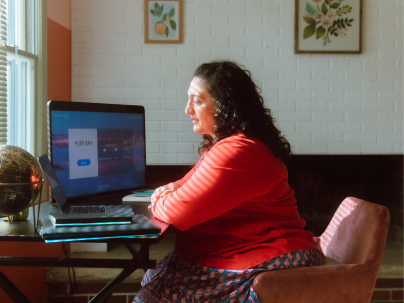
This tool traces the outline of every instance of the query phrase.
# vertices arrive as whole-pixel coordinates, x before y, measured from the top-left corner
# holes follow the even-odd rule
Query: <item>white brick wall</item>
[[[144,44],[143,0],[72,0],[72,97],[76,101],[133,104],[143,105],[146,110],[147,154],[148,164],[193,164],[198,158],[197,152],[200,136],[192,133],[192,125],[184,112],[188,88],[194,68],[201,63],[220,58],[229,58],[243,64],[250,70],[263,92],[267,105],[271,108],[281,130],[290,141],[296,154],[403,154],[403,0],[365,0],[363,10],[363,55],[298,55],[293,53],[294,29],[294,0],[184,0],[184,44]]]

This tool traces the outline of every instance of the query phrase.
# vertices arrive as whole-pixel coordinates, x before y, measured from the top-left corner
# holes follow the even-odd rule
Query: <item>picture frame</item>
[[[295,54],[362,54],[362,16],[363,0],[295,0],[295,36],[294,38]]]
[[[182,12],[182,0],[144,0],[144,43],[154,43],[179,44],[183,43],[183,38],[182,31],[183,33]]]

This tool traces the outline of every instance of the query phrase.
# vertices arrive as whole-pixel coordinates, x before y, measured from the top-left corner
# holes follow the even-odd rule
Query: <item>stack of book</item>
[[[122,238],[157,237],[161,230],[159,226],[151,221],[141,214],[134,214],[122,221],[114,221],[112,215],[105,215],[105,220],[97,220],[97,222],[88,222],[92,219],[87,215],[82,215],[82,220],[77,221],[76,219],[74,224],[69,224],[65,214],[49,214],[49,216],[40,217],[38,231],[39,233],[46,243],[57,242],[67,242],[105,239]]]

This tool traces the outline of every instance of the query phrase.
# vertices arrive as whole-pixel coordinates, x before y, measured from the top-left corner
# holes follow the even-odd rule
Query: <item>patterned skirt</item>
[[[325,257],[318,249],[311,250],[296,250],[272,259],[245,270],[231,270],[211,268],[187,261],[181,260],[174,251],[158,261],[155,269],[148,270],[144,276],[141,283],[142,287],[134,299],[132,303],[168,303],[209,302],[213,303],[217,302],[234,303],[248,302],[249,303],[260,302],[255,292],[251,286],[254,278],[258,274],[265,271],[300,267],[325,265]]]

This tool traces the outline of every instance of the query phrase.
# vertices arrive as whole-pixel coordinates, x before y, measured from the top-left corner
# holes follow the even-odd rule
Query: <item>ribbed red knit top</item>
[[[270,150],[259,140],[246,137],[242,135],[234,135],[220,141],[208,151],[204,153],[196,165],[183,179],[176,181],[181,187],[157,201],[154,210],[155,216],[179,229],[176,240],[175,251],[182,260],[193,261],[206,266],[227,269],[246,269],[272,258],[297,249],[316,249],[312,234],[304,229],[305,221],[300,218],[295,202],[294,191],[288,186],[288,171],[281,159],[274,156]]]

